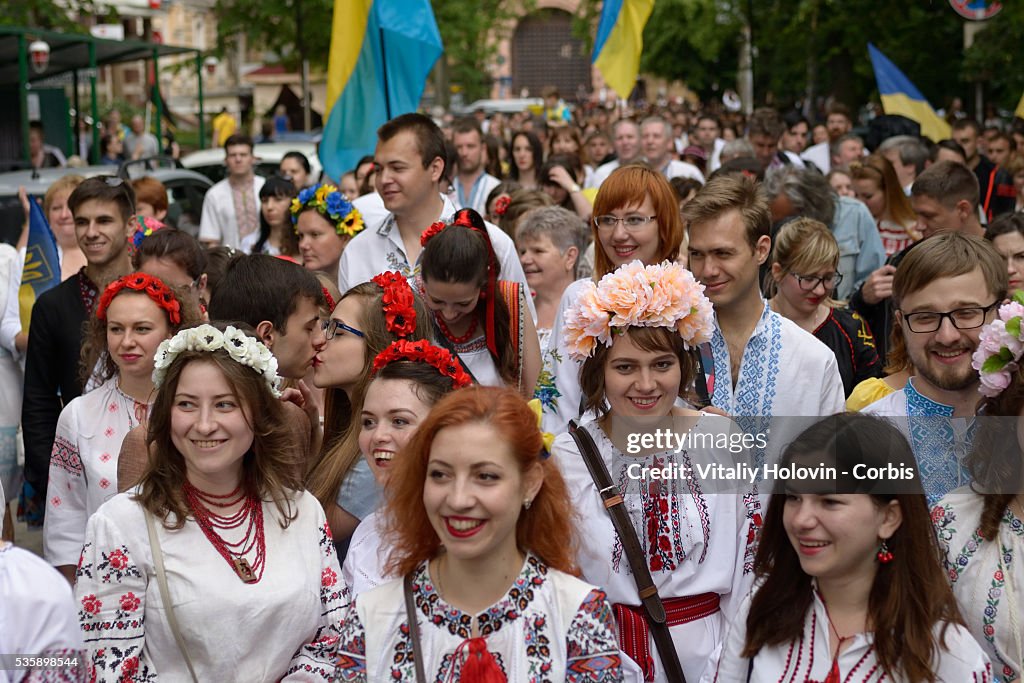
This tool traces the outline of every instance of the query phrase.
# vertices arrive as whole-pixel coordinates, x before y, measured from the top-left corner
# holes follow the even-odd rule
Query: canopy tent
[[[173,55],[194,54],[198,80],[199,128],[200,139],[205,139],[203,100],[203,59],[200,50],[136,40],[112,40],[97,38],[87,34],[61,33],[23,27],[0,26],[0,83],[18,83],[22,135],[24,153],[28,155],[28,108],[27,93],[33,83],[71,72],[74,85],[75,110],[80,114],[82,110],[78,102],[78,83],[79,71],[85,70],[90,86],[90,113],[94,121],[99,119],[96,91],[97,69],[101,66],[129,61],[150,60],[154,61],[154,73],[159,73],[159,58]],[[49,64],[40,72],[30,66],[29,44],[36,40],[45,41],[50,47]],[[152,96],[156,107],[156,135],[159,140],[162,135],[163,101],[157,86]],[[99,152],[99,131],[94,125],[92,147],[96,156]]]

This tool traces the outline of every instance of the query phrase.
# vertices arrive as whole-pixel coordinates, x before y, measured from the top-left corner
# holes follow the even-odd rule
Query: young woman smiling
[[[386,514],[392,550],[388,567],[398,576],[405,576],[364,593],[352,602],[339,646],[341,681],[427,680],[494,681],[552,680],[572,683],[622,680],[610,609],[601,591],[573,577],[574,517],[563,478],[547,455],[534,413],[514,390],[472,386],[450,394],[437,403],[391,471]]]
[[[199,319],[198,309],[176,294],[158,278],[141,272],[121,277],[109,285],[99,299],[95,317],[90,321],[83,345],[82,380],[83,387],[91,380],[97,384],[95,389],[71,401],[62,411],[57,426],[49,472],[49,483],[58,493],[49,497],[44,525],[44,556],[72,582],[85,537],[88,519],[104,501],[117,492],[117,458],[123,438],[132,428],[146,419],[153,397],[154,387],[152,379],[154,356],[160,343],[171,336],[184,324],[192,324]]]
[[[716,441],[736,430],[730,419],[674,406],[688,390],[698,369],[692,350],[712,336],[712,306],[689,271],[677,264],[646,266],[636,260],[605,276],[597,285],[589,282],[565,317],[564,339],[574,361],[582,363],[580,378],[586,412],[596,417],[582,421],[577,434],[558,435],[553,450],[582,521],[580,562],[583,578],[606,588],[618,622],[624,667],[639,680],[666,682],[678,680],[681,671],[689,681],[698,681],[720,644],[725,623],[751,583],[744,556],[752,553],[754,532],[741,490],[725,494],[712,483],[683,478],[652,481],[635,473],[657,468],[697,472],[696,463],[734,461],[736,456],[723,449],[693,447],[627,455],[622,449],[624,431],[636,433],[651,427],[650,419],[671,417],[674,430],[697,444]],[[668,616],[663,637],[649,621],[646,609],[651,589],[637,586],[648,578]],[[620,527],[615,500],[625,501],[628,527]],[[602,464],[619,496],[609,497],[609,484],[595,476]],[[673,671],[672,658],[678,657],[679,671]]]

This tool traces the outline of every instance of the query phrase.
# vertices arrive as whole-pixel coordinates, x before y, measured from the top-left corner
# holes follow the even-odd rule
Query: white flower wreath
[[[157,389],[163,384],[168,367],[182,351],[194,351],[211,352],[224,349],[232,359],[240,364],[251,368],[262,375],[272,394],[276,397],[282,396],[279,388],[280,379],[277,373],[278,364],[276,359],[263,343],[230,325],[222,331],[208,324],[203,324],[196,327],[181,330],[172,338],[161,343],[156,353],[152,378]]]

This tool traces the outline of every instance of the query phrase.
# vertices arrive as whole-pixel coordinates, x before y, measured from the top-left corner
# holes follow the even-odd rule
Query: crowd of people
[[[406,113],[380,126],[376,148],[336,181],[314,177],[307,157],[290,152],[272,178],[256,176],[251,138],[222,129],[227,175],[207,193],[197,226],[177,225],[155,180],[64,176],[42,201],[61,256],[61,283],[38,297],[24,326],[16,303],[28,223],[17,245],[0,245],[1,504],[42,533],[44,560],[0,540],[0,651],[40,654],[27,680],[180,681],[801,681],[1014,682],[1024,676],[1024,429],[1024,329],[1023,134],[956,120],[951,140],[934,143],[914,135],[859,137],[846,107],[835,103],[816,127],[798,112],[759,108],[748,116],[670,106],[635,112],[568,108],[550,91],[543,111],[434,119]],[[768,475],[779,470],[835,472],[829,480]],[[18,426],[25,440],[24,471],[16,466]]]

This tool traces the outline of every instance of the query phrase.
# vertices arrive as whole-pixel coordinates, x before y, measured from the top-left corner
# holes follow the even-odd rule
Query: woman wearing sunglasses
[[[845,395],[849,397],[855,386],[863,380],[883,376],[883,368],[875,347],[874,339],[866,322],[856,313],[848,310],[831,297],[843,278],[837,271],[840,253],[836,240],[824,224],[810,218],[799,218],[784,225],[777,234],[771,257],[771,269],[764,288],[772,309],[813,334],[835,353],[843,383]]]

